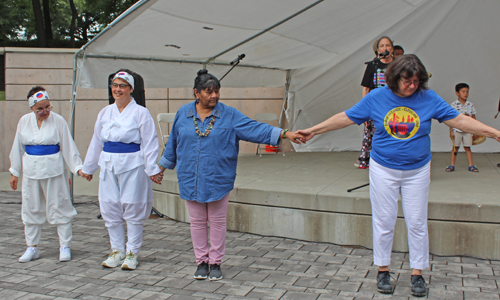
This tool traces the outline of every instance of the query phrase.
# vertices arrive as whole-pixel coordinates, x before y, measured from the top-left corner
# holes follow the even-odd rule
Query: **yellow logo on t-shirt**
[[[388,112],[384,120],[384,127],[388,134],[398,139],[408,139],[414,136],[418,130],[420,126],[420,119],[418,115],[411,109],[407,107],[397,107]]]

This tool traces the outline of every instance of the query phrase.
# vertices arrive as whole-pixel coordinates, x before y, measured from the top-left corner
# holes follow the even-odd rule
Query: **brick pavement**
[[[27,263],[17,263],[18,258],[25,250],[23,227],[20,217],[20,192],[0,192],[0,299],[209,299],[385,299],[410,299],[410,272],[407,253],[394,253],[392,267],[396,287],[393,295],[381,295],[375,289],[376,268],[372,263],[372,251],[353,247],[347,247],[324,243],[314,243],[276,237],[268,237],[229,231],[227,239],[226,256],[222,266],[225,279],[215,282],[193,280],[192,276],[196,268],[190,238],[189,225],[169,219],[152,218],[146,222],[143,248],[140,253],[140,264],[137,270],[105,269],[99,265],[109,252],[109,241],[103,221],[95,218],[99,212],[96,197],[78,196],[75,201],[78,214],[73,223],[72,262],[58,262],[58,239],[55,226],[44,224],[40,246],[41,259]],[[500,262],[463,257],[444,257],[432,256],[431,268],[423,273],[429,288],[429,299],[499,299],[498,281],[500,272]]]

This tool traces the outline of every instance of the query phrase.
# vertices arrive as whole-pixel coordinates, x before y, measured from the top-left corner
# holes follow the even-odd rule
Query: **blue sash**
[[[56,145],[26,145],[24,146],[25,150],[26,153],[30,155],[39,155],[37,156],[45,155],[49,155],[58,153],[60,151],[60,147],[57,143]]]
[[[104,152],[115,153],[131,153],[135,152],[140,151],[140,144],[132,143],[126,144],[128,143],[116,142],[105,142],[104,145],[103,150]]]

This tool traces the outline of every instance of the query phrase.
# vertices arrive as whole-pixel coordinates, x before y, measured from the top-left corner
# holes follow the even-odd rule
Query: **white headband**
[[[126,72],[119,72],[114,76],[113,80],[117,79],[115,78],[120,78],[124,80],[129,83],[132,87],[133,90],[134,88],[134,80],[133,76],[129,74]]]
[[[40,91],[38,92],[37,92],[29,98],[29,106],[31,107],[33,106],[38,102],[42,100],[49,99],[48,93],[45,91]]]

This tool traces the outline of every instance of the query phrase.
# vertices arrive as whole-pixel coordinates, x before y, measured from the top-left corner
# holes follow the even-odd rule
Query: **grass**
[[[0,101],[4,101],[5,99],[5,91],[0,91]]]

